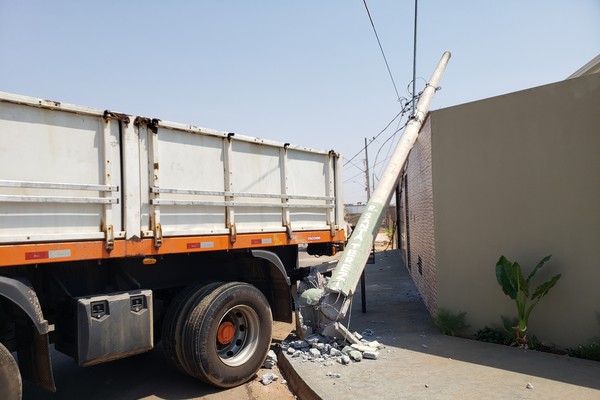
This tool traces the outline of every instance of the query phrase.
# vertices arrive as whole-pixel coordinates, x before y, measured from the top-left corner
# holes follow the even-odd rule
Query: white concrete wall
[[[435,227],[435,266],[437,282],[437,307],[467,312],[466,318],[473,332],[486,325],[500,324],[500,315],[516,316],[515,304],[501,291],[495,277],[495,264],[500,255],[519,261],[527,273],[544,255],[553,254],[552,260],[538,274],[535,284],[560,272],[563,276],[557,285],[537,306],[530,317],[530,332],[543,341],[565,347],[580,345],[600,335],[600,325],[597,318],[600,305],[600,73],[436,111],[430,114],[432,141],[433,200]],[[411,245],[418,250],[412,238],[420,234],[413,229],[426,229],[411,222]],[[423,151],[424,142],[417,146],[416,152]],[[413,275],[415,259],[413,250]]]

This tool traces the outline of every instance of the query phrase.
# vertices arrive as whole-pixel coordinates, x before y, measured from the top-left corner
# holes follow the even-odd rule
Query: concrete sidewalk
[[[280,352],[280,368],[286,373],[289,383],[300,399],[507,399],[600,399],[600,363],[586,360],[441,335],[434,326],[404,265],[398,251],[389,251],[377,254],[375,265],[367,265],[366,282],[367,314],[361,313],[360,288],[355,295],[349,322],[343,322],[353,332],[374,331],[368,340],[376,340],[385,345],[378,360],[366,360],[346,366],[336,363],[331,366],[293,358],[284,351]],[[326,375],[328,373],[339,374],[339,378]],[[534,388],[527,388],[529,382]]]

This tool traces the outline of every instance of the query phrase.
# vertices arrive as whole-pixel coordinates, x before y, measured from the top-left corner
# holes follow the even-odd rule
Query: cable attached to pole
[[[378,43],[388,71],[391,80],[397,97],[398,102],[401,102],[401,98],[398,91],[390,68],[384,51],[380,40],[377,32],[372,18],[368,7],[366,1],[367,0],[363,0],[363,3],[367,12],[370,22]]]

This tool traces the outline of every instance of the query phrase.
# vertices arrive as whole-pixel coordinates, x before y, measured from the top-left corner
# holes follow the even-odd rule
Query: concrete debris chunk
[[[377,341],[370,341],[372,342],[367,342],[367,345],[372,348],[375,349],[383,349],[385,346]]]
[[[352,360],[356,362],[360,362],[362,360],[363,356],[361,352],[357,350],[352,350],[349,354],[349,356]]]
[[[337,349],[332,347],[329,352],[329,355],[333,357],[336,357],[342,355],[342,353],[341,351]]]
[[[340,322],[335,322],[328,325],[323,329],[323,335],[330,338],[336,338],[339,340],[343,340],[349,343],[360,343],[360,340],[344,326]]]
[[[288,347],[287,349],[287,353],[291,355],[293,355],[297,350],[293,347]],[[298,351],[302,352],[299,350],[298,350]]]
[[[526,386],[527,389],[532,389],[535,387],[530,383],[528,382]]]
[[[264,368],[271,369],[276,365],[277,365],[277,356],[273,350],[269,350],[269,351],[265,360],[264,365],[263,363]]]
[[[367,345],[361,344],[352,344],[351,347],[356,350],[363,352],[368,351],[372,351],[374,348]]]
[[[295,349],[304,349],[310,347],[309,343],[303,340],[298,340],[291,342],[289,345]]]
[[[347,355],[342,355],[336,359],[337,361],[338,362],[343,365],[349,365],[351,361],[350,357]]]
[[[311,346],[316,346],[320,343],[324,343],[323,344],[327,341],[326,340],[323,336],[317,334],[313,334],[309,336],[304,340]]]
[[[327,372],[326,376],[334,378],[341,378],[341,374],[332,372]]]
[[[364,359],[370,359],[374,360],[378,359],[379,355],[379,352],[377,351],[369,350],[362,353]]]
[[[278,378],[278,376],[273,373],[268,373],[261,376],[261,383],[264,385],[268,385],[277,380]]]
[[[302,350],[297,350],[293,352],[292,356],[293,358],[297,358],[303,355],[304,353],[303,354]]]
[[[319,350],[315,348],[312,348],[309,350],[309,354],[311,358],[316,359],[322,356]]]

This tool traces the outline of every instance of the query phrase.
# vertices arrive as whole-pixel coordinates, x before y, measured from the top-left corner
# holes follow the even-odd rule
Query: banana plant
[[[530,273],[526,280],[523,276],[521,266],[516,262],[509,261],[505,256],[501,256],[496,265],[496,278],[504,293],[516,302],[518,313],[518,325],[513,327],[515,334],[517,344],[522,346],[528,344],[530,338],[528,332],[528,320],[531,313],[534,308],[541,299],[548,294],[549,290],[557,283],[562,274],[557,274],[545,282],[539,285],[534,291],[530,293],[530,287],[532,279],[537,272],[546,262],[550,260],[550,255],[543,258]]]

